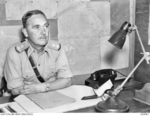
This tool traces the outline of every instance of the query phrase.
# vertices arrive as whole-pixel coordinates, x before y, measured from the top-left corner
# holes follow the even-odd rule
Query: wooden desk
[[[135,89],[140,89],[142,88],[144,84],[140,84],[132,80],[126,84],[125,87],[127,87],[122,90],[124,91],[122,91],[118,94],[117,98],[123,101],[128,104],[130,108],[129,112],[134,113],[143,113],[141,112],[145,113],[144,112],[148,113],[149,112],[150,114],[150,106],[143,103],[137,101],[133,99],[134,97],[134,93]],[[70,111],[71,113],[75,112],[78,113],[76,112],[84,113],[88,112],[89,113],[95,113],[96,111],[95,112],[95,107],[93,106],[91,107],[89,107],[85,108],[72,111]],[[117,82],[119,83],[115,83],[115,87],[113,88],[115,88],[119,85],[120,85],[121,82]]]
[[[150,114],[150,106],[147,105],[137,101],[133,100],[134,94],[135,89],[140,89],[141,87],[139,88],[128,88],[128,90],[125,89],[119,93],[117,97],[121,100],[128,104],[130,108],[130,111],[128,112],[136,113],[134,112],[140,113],[144,112],[148,113],[149,112]],[[94,106],[93,106],[91,107],[90,107],[79,109],[77,110],[71,111],[68,113],[94,113],[96,112]],[[0,97],[0,104],[10,102],[13,100],[9,97]]]
[[[130,111],[129,112],[133,113],[138,112],[136,113],[149,112],[150,114],[150,106],[147,105],[137,101],[133,99],[134,95],[134,90],[127,90],[129,91],[124,91],[120,92],[120,95],[119,93],[118,98],[128,104],[130,108]],[[96,111],[95,112],[95,107],[93,106],[91,107],[85,108],[72,111],[70,111],[71,113],[75,112],[86,113],[86,112],[91,113],[95,113]]]

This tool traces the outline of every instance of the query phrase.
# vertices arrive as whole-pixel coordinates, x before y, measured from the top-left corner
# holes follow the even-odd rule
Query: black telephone
[[[95,89],[97,89],[108,80],[110,79],[112,82],[113,84],[114,82],[114,81],[117,76],[117,72],[115,70],[111,69],[104,69],[102,70],[94,71],[96,72],[92,73],[91,76],[87,79],[85,81],[85,85],[90,86]]]

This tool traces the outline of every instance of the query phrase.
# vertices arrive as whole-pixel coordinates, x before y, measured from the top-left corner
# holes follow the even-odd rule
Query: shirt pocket
[[[29,67],[25,69],[24,68],[23,75],[24,81],[29,81],[34,80],[32,79],[36,77],[36,76],[32,68],[31,66],[31,68]]]
[[[44,71],[44,75],[47,79],[48,78],[55,76],[56,77],[57,76],[56,73],[57,75],[56,69],[54,65],[53,65],[49,67],[47,67]]]
[[[29,72],[26,71],[25,75],[24,73],[24,83],[26,84],[39,83],[39,82],[35,74],[33,73],[35,72]]]

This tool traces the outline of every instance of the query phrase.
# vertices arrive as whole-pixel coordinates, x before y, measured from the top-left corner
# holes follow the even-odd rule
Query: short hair
[[[41,14],[46,17],[45,18],[47,17],[45,15],[42,11],[38,10],[33,10],[29,11],[23,15],[22,19],[22,23],[24,28],[26,27],[27,20],[32,16],[34,15]]]

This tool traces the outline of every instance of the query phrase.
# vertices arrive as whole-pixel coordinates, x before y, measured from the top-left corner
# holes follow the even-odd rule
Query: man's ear
[[[28,34],[25,28],[22,28],[22,32],[26,38],[27,36],[28,38]]]

